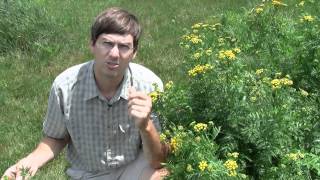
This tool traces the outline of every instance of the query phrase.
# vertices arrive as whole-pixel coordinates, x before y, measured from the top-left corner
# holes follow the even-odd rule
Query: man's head
[[[105,34],[118,34],[123,35],[128,34],[132,36],[133,38],[133,44],[134,52],[136,52],[141,32],[141,27],[139,23],[137,18],[132,14],[125,10],[115,7],[106,10],[96,17],[95,21],[91,28],[91,37],[92,45],[96,45],[95,44],[99,36],[104,33]]]

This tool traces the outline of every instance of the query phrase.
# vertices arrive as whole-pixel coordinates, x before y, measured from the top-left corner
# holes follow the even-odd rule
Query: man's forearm
[[[30,160],[33,164],[39,168],[41,167],[56,156],[61,152],[68,142],[66,141],[68,140],[60,140],[48,137],[44,137],[40,142],[36,149],[25,158],[29,160]]]
[[[161,166],[161,162],[164,162],[166,155],[166,151],[163,150],[167,147],[165,145],[160,142],[159,134],[158,133],[154,125],[150,119],[148,122],[148,124],[144,130],[140,130],[143,146],[143,150],[146,157],[149,161],[152,167],[155,168],[160,168]]]

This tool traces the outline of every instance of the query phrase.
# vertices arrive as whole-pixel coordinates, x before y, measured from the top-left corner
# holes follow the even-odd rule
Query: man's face
[[[124,35],[116,34],[106,34],[102,33],[98,38],[95,44],[91,44],[91,51],[95,58],[95,66],[94,68],[96,76],[103,76],[107,78],[122,79],[125,71],[128,66],[129,62],[135,57],[135,52],[133,46],[133,36],[128,34]]]

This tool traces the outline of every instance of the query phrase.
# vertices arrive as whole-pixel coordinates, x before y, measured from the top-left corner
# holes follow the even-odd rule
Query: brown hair
[[[135,16],[127,11],[117,7],[114,7],[107,9],[97,16],[91,28],[91,39],[94,46],[95,43],[99,36],[103,33],[110,34],[114,33],[115,34],[119,34],[123,35],[125,34],[129,34],[133,36],[133,41],[134,51],[136,51],[138,46],[138,43],[140,36],[142,30],[138,20]]]

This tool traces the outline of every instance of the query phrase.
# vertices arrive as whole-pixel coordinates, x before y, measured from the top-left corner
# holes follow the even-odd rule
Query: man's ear
[[[132,56],[131,60],[130,60],[131,62],[134,58],[135,59],[137,52],[138,51],[135,51]]]
[[[89,47],[92,54],[94,51],[94,47],[95,45],[92,40],[90,40],[89,45]]]

